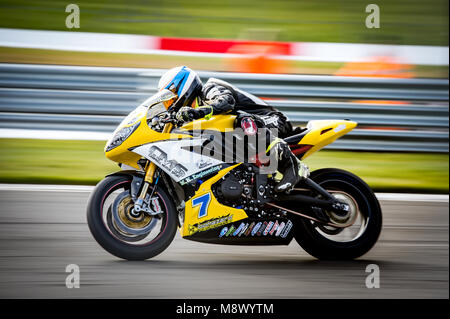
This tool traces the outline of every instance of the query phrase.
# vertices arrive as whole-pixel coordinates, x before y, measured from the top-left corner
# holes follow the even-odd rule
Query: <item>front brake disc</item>
[[[112,208],[112,212],[113,218],[118,228],[122,231],[129,234],[134,235],[140,235],[147,234],[153,229],[157,222],[156,219],[143,212],[142,211],[141,216],[134,217],[131,213],[134,205],[131,199],[129,191],[124,191],[117,196],[113,203]]]

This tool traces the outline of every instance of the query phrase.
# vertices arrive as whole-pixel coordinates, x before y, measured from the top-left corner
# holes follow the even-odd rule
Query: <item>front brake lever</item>
[[[175,120],[176,122],[176,120],[172,114],[168,113],[166,113],[160,120],[161,122],[166,124],[167,123],[174,123]]]

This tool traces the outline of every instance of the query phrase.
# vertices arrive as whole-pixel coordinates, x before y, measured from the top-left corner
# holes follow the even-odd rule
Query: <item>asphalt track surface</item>
[[[178,233],[171,246],[164,252],[153,259],[142,262],[132,262],[120,260],[104,251],[93,239],[86,224],[85,212],[89,191],[52,191],[7,190],[3,187],[0,191],[0,298],[334,298],[449,298],[449,226],[448,199],[441,201],[418,200],[414,201],[389,199],[381,201],[384,217],[384,224],[381,236],[377,244],[368,254],[354,261],[320,261],[310,256],[293,240],[289,246],[271,246],[257,247],[212,245],[193,242],[181,239]],[[65,285],[67,264],[77,264],[80,269],[80,288],[68,289]],[[366,266],[370,264],[377,264],[380,270],[380,288],[367,289],[366,284]]]

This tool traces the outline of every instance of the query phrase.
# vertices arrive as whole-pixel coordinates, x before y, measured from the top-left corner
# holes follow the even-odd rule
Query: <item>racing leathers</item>
[[[286,142],[281,139],[290,135],[293,130],[292,124],[288,120],[285,115],[269,105],[259,98],[232,85],[222,80],[214,78],[210,78],[204,85],[197,99],[197,107],[193,108],[189,107],[183,107],[179,110],[178,115],[181,119],[186,120],[197,119],[215,114],[225,113],[229,112],[237,115],[237,122],[244,117],[251,117],[255,122],[258,128],[276,129],[280,138],[275,137],[267,130],[269,144],[266,153],[274,149],[278,164],[278,170],[283,174],[283,178],[275,187],[275,191],[279,192],[286,191],[294,187],[302,177],[307,177],[307,167],[297,159],[290,149]]]

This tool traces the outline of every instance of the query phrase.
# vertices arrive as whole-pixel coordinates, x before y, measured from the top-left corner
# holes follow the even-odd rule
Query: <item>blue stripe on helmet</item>
[[[182,68],[174,78],[173,80],[169,82],[167,86],[164,88],[169,89],[173,84],[177,89],[177,95],[180,96],[180,94],[189,76],[190,72],[184,65]]]

